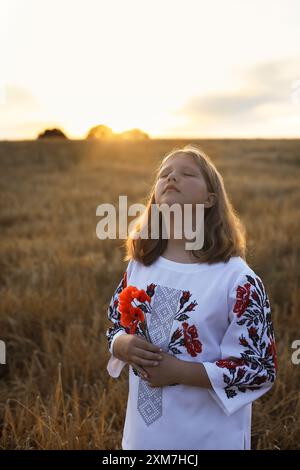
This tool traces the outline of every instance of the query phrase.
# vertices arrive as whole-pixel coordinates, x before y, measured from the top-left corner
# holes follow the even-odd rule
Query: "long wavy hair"
[[[222,261],[227,262],[233,256],[241,256],[245,261],[246,251],[246,230],[227,195],[224,185],[223,178],[207,154],[197,147],[190,144],[180,148],[175,148],[164,156],[157,169],[154,182],[148,194],[145,199],[145,210],[138,218],[132,230],[124,243],[126,254],[123,260],[127,261],[134,259],[140,262],[146,266],[151,265],[165,250],[168,243],[168,239],[162,237],[162,215],[159,211],[159,239],[151,239],[151,204],[156,204],[155,197],[155,189],[159,176],[160,170],[171,157],[178,154],[191,155],[200,169],[203,176],[206,182],[208,191],[216,194],[216,200],[213,206],[204,209],[204,242],[202,248],[198,250],[191,250],[194,259],[200,263],[206,263],[211,264]],[[148,238],[142,238],[137,235],[143,228],[147,223],[147,227],[143,229],[148,230]]]

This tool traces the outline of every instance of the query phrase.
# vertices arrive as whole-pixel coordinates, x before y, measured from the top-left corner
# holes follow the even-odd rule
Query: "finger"
[[[138,338],[139,342],[138,340],[137,347],[138,347],[145,350],[145,349],[151,352],[161,352],[159,351],[163,348],[159,348],[161,347],[154,344],[148,341],[141,338]]]
[[[149,367],[158,366],[159,364],[159,360],[154,361],[152,360],[145,359],[142,357],[140,357],[140,352],[139,355],[134,355],[132,359],[133,359],[134,363],[141,367]]]
[[[135,364],[131,364],[133,369],[135,369],[139,374],[140,375],[145,378],[149,376],[148,375],[146,371],[141,367],[139,367],[139,366]]]
[[[155,362],[159,361],[163,359],[163,357],[161,353],[154,353],[147,350],[142,349],[138,347],[136,347],[135,354],[139,357],[150,360],[152,359]]]

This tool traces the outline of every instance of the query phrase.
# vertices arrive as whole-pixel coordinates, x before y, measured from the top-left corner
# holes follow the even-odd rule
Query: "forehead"
[[[195,162],[196,158],[191,155],[187,154],[176,154],[171,157],[168,158],[167,161],[162,164],[161,169],[164,169],[176,167],[185,168],[183,167],[191,168],[200,169],[196,161]]]

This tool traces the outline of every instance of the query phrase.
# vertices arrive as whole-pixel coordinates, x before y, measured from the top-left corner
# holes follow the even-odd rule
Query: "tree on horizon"
[[[40,133],[39,134],[37,138],[37,139],[52,138],[57,138],[66,139],[68,138],[65,133],[61,130],[57,128],[52,128],[54,129],[47,129]]]

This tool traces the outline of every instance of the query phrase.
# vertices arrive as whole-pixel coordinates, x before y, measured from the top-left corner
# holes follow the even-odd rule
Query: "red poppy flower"
[[[126,328],[129,333],[134,334],[136,331],[138,324],[140,323],[143,330],[148,338],[149,340],[149,335],[147,331],[146,325],[146,321],[144,313],[141,308],[134,303],[135,299],[136,300],[142,303],[146,301],[150,302],[150,298],[144,290],[140,290],[133,286],[126,286],[122,291],[119,296],[119,300],[118,309],[120,313],[120,324]]]

